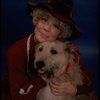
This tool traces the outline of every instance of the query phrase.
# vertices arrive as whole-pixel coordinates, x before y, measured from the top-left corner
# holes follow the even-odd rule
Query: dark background
[[[99,51],[98,46],[98,39],[99,41],[98,34],[98,12],[98,0],[73,0],[74,4],[75,11],[75,15],[74,17],[75,21],[80,29],[83,33],[82,37],[79,39],[73,42],[77,43],[78,47],[79,46],[81,54],[81,59],[82,61],[86,66],[94,75],[96,78],[95,84],[94,85],[94,89],[98,96],[99,90],[99,76],[98,78],[99,70],[98,55]],[[2,0],[1,5],[1,22],[2,26],[1,35],[1,75],[4,76],[6,75],[7,71],[7,50],[13,43],[22,38],[32,33],[34,28],[32,24],[31,18],[29,16],[27,10],[27,4],[28,0]],[[43,1],[47,1],[45,0],[33,0],[34,2]]]

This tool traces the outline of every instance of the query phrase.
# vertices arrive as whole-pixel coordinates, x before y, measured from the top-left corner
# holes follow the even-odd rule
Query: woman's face
[[[35,27],[35,32],[34,30],[35,34],[35,38],[38,42],[42,42],[56,40],[58,36],[60,33],[60,29],[57,29],[59,28],[55,25],[54,24],[54,18],[50,17],[51,18],[46,19],[48,18],[43,18],[38,21]]]

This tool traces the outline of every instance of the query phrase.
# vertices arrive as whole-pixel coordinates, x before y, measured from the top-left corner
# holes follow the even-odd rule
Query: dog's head
[[[37,69],[39,74],[47,78],[52,78],[50,77],[58,76],[58,77],[62,74],[63,74],[66,69],[66,67],[69,63],[70,61],[72,64],[74,57],[72,53],[71,53],[73,50],[70,45],[66,45],[65,43],[58,41],[49,41],[47,42],[41,43],[36,46],[35,49],[35,58],[34,65],[35,69]]]

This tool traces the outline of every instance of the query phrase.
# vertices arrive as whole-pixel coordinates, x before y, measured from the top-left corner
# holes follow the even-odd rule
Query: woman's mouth
[[[45,39],[49,38],[49,36],[43,33],[40,33],[40,36]]]

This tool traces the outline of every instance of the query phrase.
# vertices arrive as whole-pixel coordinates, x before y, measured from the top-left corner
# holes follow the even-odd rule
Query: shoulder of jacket
[[[28,37],[29,36],[25,37],[17,41],[8,48],[8,51],[12,51],[23,48],[26,48],[27,44],[27,41]]]

